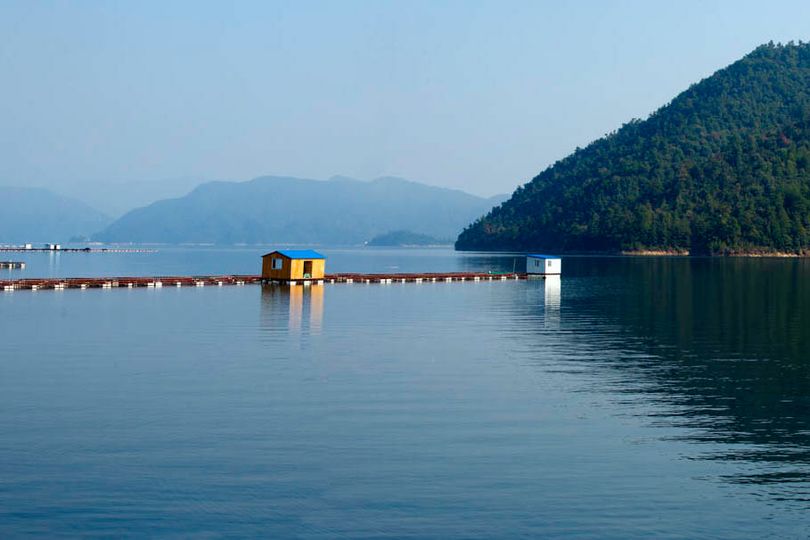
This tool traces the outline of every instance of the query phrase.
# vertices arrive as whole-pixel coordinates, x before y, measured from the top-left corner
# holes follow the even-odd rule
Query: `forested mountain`
[[[509,200],[469,226],[457,239],[457,249],[536,249],[570,251],[673,250],[712,254],[777,251],[800,253],[810,251],[810,44],[770,45],[763,45],[738,61],[688,89],[644,121],[635,120],[549,167],[515,192]]]
[[[0,243],[26,243],[65,242],[76,236],[87,236],[107,225],[110,221],[107,216],[80,201],[59,195],[42,188],[6,187],[0,186]]]
[[[503,198],[484,199],[460,191],[435,187],[396,178],[382,178],[369,182],[340,177],[325,181],[283,177],[262,177],[246,182],[210,182],[200,186],[184,197],[160,201],[128,213],[95,236],[97,240],[112,242],[203,243],[233,244],[240,243],[361,244],[382,233],[403,229],[440,238],[454,238],[468,222],[480,216]]]

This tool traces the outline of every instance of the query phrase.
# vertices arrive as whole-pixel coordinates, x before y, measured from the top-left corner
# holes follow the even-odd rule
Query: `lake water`
[[[310,538],[803,538],[810,533],[810,261],[763,259],[600,258],[565,258],[560,281],[397,284],[339,284],[303,288],[257,286],[118,290],[17,291],[0,296],[0,537],[132,536]],[[28,268],[15,276],[257,273],[261,249],[177,249],[150,254],[28,254]],[[330,271],[511,270],[516,263],[511,255],[458,254],[448,250],[325,250]]]

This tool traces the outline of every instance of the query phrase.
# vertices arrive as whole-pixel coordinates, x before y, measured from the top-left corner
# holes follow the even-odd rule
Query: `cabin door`
[[[312,265],[313,265],[312,261],[304,261],[303,266],[303,277],[306,278],[311,278],[312,276]]]

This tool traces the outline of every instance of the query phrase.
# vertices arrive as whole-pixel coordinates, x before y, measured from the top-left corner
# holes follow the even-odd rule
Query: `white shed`
[[[561,258],[552,255],[528,254],[526,260],[527,275],[561,275]]]

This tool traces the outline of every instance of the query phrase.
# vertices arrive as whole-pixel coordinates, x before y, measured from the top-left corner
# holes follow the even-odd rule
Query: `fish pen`
[[[279,280],[268,280],[259,275],[170,276],[138,277],[59,277],[0,280],[0,290],[7,292],[19,290],[107,289],[122,288],[204,287],[233,286],[257,284],[295,286],[322,285],[326,283],[338,284],[363,283],[371,284],[468,282],[522,280],[527,279],[527,273],[489,273],[453,272],[451,273],[405,273],[383,274],[345,273],[327,274],[317,279]]]

